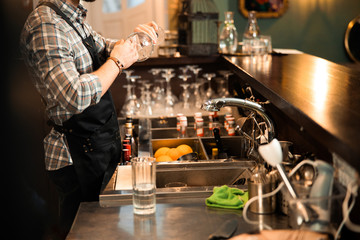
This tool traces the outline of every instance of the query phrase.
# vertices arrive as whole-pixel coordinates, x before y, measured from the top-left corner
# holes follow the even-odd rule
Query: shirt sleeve
[[[114,47],[114,46],[118,40],[116,39],[106,38],[101,35],[92,29],[92,27],[88,24],[86,24],[87,27],[91,33],[98,47],[100,53],[104,51],[105,51],[105,56],[106,58],[109,57],[111,52]]]
[[[46,90],[47,88],[46,98],[56,101],[65,111],[75,114],[79,113],[86,109],[87,107],[100,101],[102,89],[100,82],[97,76],[88,72],[93,71],[86,71],[91,63],[90,55],[87,62],[85,56],[88,52],[77,52],[71,46],[68,34],[64,30],[57,27],[55,23],[42,23],[39,27],[35,28],[30,37],[28,44],[31,60],[37,75],[43,83]],[[83,59],[80,64],[75,62],[76,58]]]

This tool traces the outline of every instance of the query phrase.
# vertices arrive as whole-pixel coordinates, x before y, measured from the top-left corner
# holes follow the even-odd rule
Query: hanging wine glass
[[[135,70],[131,70],[127,69],[122,71],[125,73],[127,81],[128,80],[129,80],[131,75],[134,71]]]
[[[211,82],[212,78],[213,78],[217,75],[214,73],[207,73],[203,74],[203,77],[207,79],[208,85],[208,86],[207,90],[205,94],[207,99],[213,98],[215,95],[215,94],[211,87]]]
[[[191,70],[193,73],[195,77],[195,81],[197,81],[199,72],[203,69],[199,67],[198,68],[195,64],[195,67],[192,67]]]
[[[165,107],[165,111],[168,116],[174,116],[174,108],[177,101],[177,100],[176,96],[172,93],[170,81],[175,75],[173,72],[173,69],[163,69],[164,73],[163,72],[162,77],[164,77],[166,81],[166,90]]]
[[[152,83],[146,83],[144,84],[145,88],[145,93],[144,91],[145,97],[145,101],[142,107],[142,114],[146,116],[152,116],[153,114],[152,103],[150,87],[152,86]]]
[[[183,83],[187,83],[188,79],[192,76],[188,75],[184,74],[185,75],[179,75],[178,77],[183,80]],[[185,95],[181,94],[183,95],[180,95],[179,101],[184,101],[183,96]]]
[[[139,101],[141,107],[146,100],[145,99],[145,84],[149,82],[149,80],[147,80],[141,79],[143,80],[138,80],[138,81],[140,84],[141,85],[137,88],[140,89],[140,96]]]
[[[186,66],[182,67],[179,67],[179,68],[182,73],[182,75],[185,75],[187,72],[189,68]]]
[[[153,114],[156,115],[161,115],[165,107],[166,95],[164,84],[166,80],[164,79],[157,79],[156,78],[155,83],[159,84],[159,86],[157,86],[155,90],[153,88],[154,101]]]
[[[230,71],[226,70],[219,70],[218,73],[223,76],[226,81],[230,80],[229,79],[229,75],[230,76],[234,74]]]
[[[182,83],[184,84],[180,84],[180,85],[183,89],[182,97],[183,101],[183,110],[185,114],[189,114],[190,112],[190,106],[189,102],[190,96],[189,88],[190,84],[186,83]]]
[[[194,90],[193,94],[194,98],[193,96],[194,102],[194,106],[198,109],[199,109],[204,101],[202,99],[200,93],[200,89],[201,83],[197,82],[193,83],[191,84],[193,85],[191,85]]]
[[[136,79],[140,78],[140,76],[130,76],[129,78],[131,83],[124,86],[127,90],[127,96],[124,104],[122,108],[121,112],[123,116],[129,115],[134,116],[138,116],[140,113],[140,104],[135,94],[135,83]]]
[[[227,70],[219,70],[218,73],[223,76],[223,79],[221,80],[219,80],[220,88],[219,93],[219,97],[229,97],[230,95],[228,88],[229,76],[233,75],[233,73],[231,71]]]
[[[219,87],[217,88],[218,90],[218,97],[223,98],[225,98],[230,97],[230,93],[229,93],[227,85],[227,81],[226,80],[222,78],[218,78],[217,80],[216,78],[216,81]]]
[[[173,71],[169,71],[169,69],[165,69],[163,74],[162,75],[163,79],[164,77],[166,81],[166,92],[167,96],[171,97],[173,102],[177,102],[178,100],[176,96],[172,93],[171,85],[170,81],[175,75],[175,74],[171,72]]]

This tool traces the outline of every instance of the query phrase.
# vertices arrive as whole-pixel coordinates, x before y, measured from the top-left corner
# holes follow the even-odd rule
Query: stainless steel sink
[[[229,160],[224,162],[220,160],[193,162],[181,162],[159,163],[157,165],[156,182],[157,188],[156,193],[157,201],[159,202],[163,201],[170,202],[173,200],[180,199],[185,202],[189,199],[199,198],[204,199],[211,195],[215,186],[227,185],[243,189],[247,189],[245,182],[246,178],[248,178],[251,170],[255,167],[255,162],[244,159],[242,160]],[[101,207],[119,206],[123,204],[131,204],[132,198],[132,191],[130,187],[124,190],[115,190],[115,184],[117,176],[117,170],[101,195],[99,201]],[[166,187],[164,186],[170,183],[180,183],[184,183],[186,187]]]
[[[176,183],[183,183],[186,187],[201,186],[211,186],[232,185],[237,184],[240,182],[244,183],[248,173],[244,171],[252,169],[255,167],[255,162],[243,159],[238,161],[223,161],[217,160],[211,161],[189,162],[183,163],[179,162],[161,163],[157,164],[156,177],[156,182],[157,188],[164,188],[167,184]]]
[[[157,174],[156,178],[157,192],[157,199],[167,199],[165,200],[180,198],[184,201],[188,198],[205,198],[211,195],[214,187],[224,185],[246,188],[245,182],[250,175],[250,171],[255,167],[256,163],[245,158],[248,145],[246,138],[235,136],[236,137],[222,136],[222,141],[224,148],[228,155],[228,159],[211,159],[212,148],[217,147],[214,137],[196,137],[193,127],[188,127],[188,138],[178,138],[176,127],[176,118],[168,118],[166,119],[151,119],[151,139],[146,141],[148,144],[148,153],[151,157],[159,147],[175,148],[181,144],[188,144],[194,151],[198,153],[199,159],[197,162],[184,162],[178,161],[157,163]],[[132,196],[132,192],[131,188],[115,188],[115,184],[117,176],[117,171],[100,196],[100,206],[114,206],[122,204],[125,202],[131,203]],[[184,187],[168,187],[172,183],[182,183]],[[225,129],[221,130],[225,133]],[[120,176],[126,176],[125,174]]]

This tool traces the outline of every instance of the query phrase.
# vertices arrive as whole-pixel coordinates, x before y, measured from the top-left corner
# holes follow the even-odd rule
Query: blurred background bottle
[[[243,47],[242,52],[253,55],[251,54],[256,54],[262,50],[261,46],[260,37],[260,30],[257,21],[256,15],[256,11],[250,11],[248,14],[248,21],[245,29],[243,35]],[[263,46],[264,50],[265,52],[265,46]]]
[[[237,31],[235,26],[234,23],[233,16],[233,12],[229,11],[225,13],[225,18],[224,25],[221,31],[219,42],[219,48],[222,54],[223,53],[228,54],[235,53],[237,49],[238,41]]]
[[[251,39],[258,38],[260,35],[260,30],[257,21],[256,15],[256,11],[250,11],[248,14],[248,20],[247,25],[244,31],[243,36],[243,40],[246,39]]]

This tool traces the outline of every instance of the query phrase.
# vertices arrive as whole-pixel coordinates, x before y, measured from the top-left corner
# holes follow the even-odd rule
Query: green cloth
[[[242,209],[248,200],[248,192],[244,192],[243,190],[236,188],[231,188],[225,185],[224,185],[220,187],[214,187],[213,192],[213,194],[208,198],[207,198],[205,202],[207,206],[211,207],[215,207],[233,209]]]

